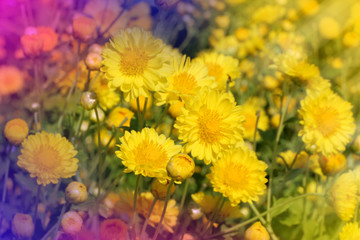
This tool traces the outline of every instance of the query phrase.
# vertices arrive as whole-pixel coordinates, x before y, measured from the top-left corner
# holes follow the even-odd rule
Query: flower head
[[[126,127],[130,127],[130,123],[132,118],[134,115],[134,114],[131,110],[127,109],[129,108],[115,107],[110,113],[107,120],[107,124],[110,128],[113,126],[117,128],[120,127],[121,123],[123,123],[122,127],[123,126]]]
[[[127,239],[127,226],[124,222],[119,219],[107,219],[102,222],[100,226],[100,240],[118,240]]]
[[[103,76],[96,78],[92,87],[92,92],[93,90],[96,94],[100,105],[104,110],[110,109],[117,105],[120,101],[120,96],[118,92],[117,93],[115,89],[108,86],[108,82],[106,78]]]
[[[13,218],[11,228],[12,232],[16,237],[21,238],[30,238],[33,236],[34,232],[34,224],[31,216],[27,214],[18,213],[17,212]]]
[[[301,109],[298,111],[301,119],[300,124],[303,125],[303,129],[299,133],[307,149],[321,153],[326,156],[330,154],[345,150],[345,146],[351,139],[351,135],[355,132],[355,127],[353,115],[351,111],[352,105],[333,92],[329,89],[321,91],[309,91],[305,99],[301,101]]]
[[[19,69],[15,66],[3,65],[4,66],[0,66],[0,96],[3,95],[5,96],[11,94],[15,93],[22,89],[24,85],[24,81],[23,76]]]
[[[204,86],[211,86],[215,87],[216,85],[213,79],[208,76],[207,68],[205,65],[195,61],[191,62],[190,58],[184,55],[181,59],[175,58],[173,59],[172,64],[174,71],[171,75],[167,77],[168,83],[166,87],[154,94],[157,100],[157,104],[160,105],[169,102],[172,104],[179,100],[185,101],[190,97],[196,95],[200,88]]]
[[[102,69],[105,73],[105,77],[109,80],[109,84],[114,87],[119,88],[124,94],[125,100],[129,101],[136,98],[141,95],[147,97],[151,94],[148,92],[158,90],[161,81],[161,77],[169,75],[171,69],[167,63],[167,57],[164,53],[164,45],[162,40],[154,38],[150,33],[138,28],[133,28],[121,31],[112,38],[109,43],[107,43],[102,53],[103,57],[103,67]]]
[[[116,155],[121,159],[123,164],[126,168],[125,172],[133,172],[137,175],[140,174],[146,177],[156,177],[163,180],[168,178],[166,168],[168,162],[170,158],[181,151],[181,145],[175,145],[173,140],[166,138],[165,135],[160,135],[152,128],[145,128],[140,132],[132,131],[130,132],[126,131],[123,137],[120,139],[121,145],[119,145],[121,151],[116,151]]]
[[[342,240],[355,240],[360,239],[360,229],[357,222],[347,222],[339,234],[339,239]]]
[[[263,225],[258,221],[251,225],[245,232],[245,240],[270,240],[270,238],[269,234]]]
[[[4,129],[4,134],[7,140],[12,144],[17,145],[21,143],[27,136],[29,132],[29,129],[27,124],[23,119],[15,118],[17,119],[13,119],[7,122]]]
[[[199,61],[200,63],[205,64],[208,69],[208,74],[213,77],[214,77],[219,89],[225,91],[227,82],[230,78],[233,80],[240,76],[239,61],[231,56],[226,56],[222,54],[215,52],[210,52],[208,53],[203,53],[198,56],[195,61]],[[231,81],[230,86],[234,86],[234,81]]]
[[[215,192],[220,192],[224,197],[228,197],[232,206],[236,206],[241,202],[248,202],[257,201],[264,192],[266,188],[266,171],[267,165],[263,162],[258,160],[255,153],[247,148],[244,144],[239,147],[229,150],[218,161],[214,162],[211,168],[211,173],[207,175],[212,185]]]
[[[77,153],[73,146],[65,137],[61,137],[60,134],[53,135],[55,134],[45,132],[41,132],[30,136],[22,142],[22,147],[21,154],[18,158],[18,166],[19,166],[25,169],[29,172],[31,177],[36,177],[38,184],[46,185],[50,183],[56,184],[59,178],[68,178],[74,176],[78,168],[78,159],[74,158]]]
[[[61,221],[61,226],[62,228],[65,232],[70,234],[73,235],[77,233],[82,229],[83,225],[83,220],[79,214],[77,212],[73,211],[68,211],[70,212],[65,213],[62,218]]]
[[[243,137],[244,128],[241,126],[245,118],[241,113],[240,107],[236,105],[234,98],[229,93],[221,93],[215,90],[204,88],[193,98],[189,101],[185,103],[183,114],[177,117],[174,127],[179,130],[179,139],[183,141],[185,144],[184,148],[187,153],[191,153],[192,156],[204,161],[207,165],[216,160],[223,150],[230,148],[239,142],[243,141],[242,135]]]

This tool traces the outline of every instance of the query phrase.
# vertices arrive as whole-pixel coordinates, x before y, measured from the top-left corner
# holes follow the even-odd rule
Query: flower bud
[[[169,161],[166,168],[169,176],[175,179],[175,181],[181,181],[181,182],[185,180],[193,175],[195,168],[195,164],[192,158],[188,155],[183,153],[179,153],[172,157]]]
[[[126,108],[119,107],[115,107],[110,113],[107,119],[107,125],[110,129],[113,126],[117,128],[121,126],[119,125],[126,119],[127,119],[123,124],[122,126],[125,127],[130,127],[130,123],[132,118],[134,115],[134,113],[130,110]]]
[[[165,184],[161,183],[157,178],[152,184],[151,187],[151,191],[154,196],[155,197],[161,200],[164,200],[166,197],[167,190],[169,185],[169,181],[168,180]],[[172,185],[170,191],[171,196],[174,192],[176,188],[175,185]]]
[[[95,36],[96,32],[96,24],[95,20],[89,17],[87,17],[83,15],[78,15],[74,16],[72,25],[73,29],[73,34],[74,36],[82,41],[87,41],[91,39]]]
[[[36,28],[39,36],[43,41],[43,46],[42,50],[45,52],[49,52],[55,48],[58,42],[58,36],[54,30],[54,29],[50,27],[41,26]]]
[[[101,66],[101,64],[102,58],[100,54],[92,52],[89,52],[85,60],[85,63],[88,68],[88,69],[93,70],[99,70]]]
[[[96,109],[98,113],[99,119],[100,122],[104,121],[105,117],[105,115],[104,111],[100,108],[97,107]],[[96,116],[95,109],[93,109],[90,111],[90,115],[89,117],[91,121],[96,122],[97,122]]]
[[[32,57],[34,57],[39,56],[42,51],[44,43],[43,39],[41,37],[38,33],[36,29],[36,28],[31,27],[27,27],[24,34],[20,39],[23,50],[25,55]]]
[[[33,236],[34,232],[34,226],[33,221],[31,216],[27,214],[16,213],[12,221],[12,226],[11,228],[12,232],[16,237],[21,238],[30,238]]]
[[[100,55],[102,54],[103,47],[101,45],[97,44],[92,44],[89,48],[89,53],[96,53]]]
[[[86,201],[88,197],[87,189],[85,185],[79,182],[73,181],[66,187],[65,192],[65,197],[67,201],[73,204],[75,204],[82,203]]]
[[[270,237],[268,233],[265,228],[264,228],[260,222],[256,222],[249,228],[245,231],[245,240],[270,240]]]
[[[198,206],[193,203],[193,204],[190,205],[188,209],[189,214],[192,220],[197,220],[201,218],[204,214],[201,208],[201,207]]]
[[[61,226],[64,231],[65,232],[69,234],[73,235],[79,232],[80,232],[81,229],[83,224],[83,220],[77,212],[73,211],[69,211],[63,215],[63,217],[61,221]]]
[[[83,92],[81,98],[81,104],[83,108],[87,110],[91,110],[95,108],[97,106],[98,102],[96,93],[89,91],[85,91],[87,92]]]
[[[6,138],[11,144],[15,145],[19,145],[27,136],[29,132],[29,129],[27,124],[23,119],[15,118],[17,119],[10,120],[10,121],[6,123],[4,130],[4,134]]]
[[[338,153],[327,156],[323,156],[323,155],[319,157],[319,163],[323,173],[326,175],[334,175],[338,173],[346,168],[346,158],[343,154],[339,153]]]

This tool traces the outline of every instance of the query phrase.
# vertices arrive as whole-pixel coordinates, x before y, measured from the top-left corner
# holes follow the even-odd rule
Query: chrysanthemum
[[[322,91],[309,91],[305,99],[301,101],[301,109],[298,111],[301,119],[300,124],[303,125],[303,129],[299,133],[307,149],[321,153],[326,156],[330,154],[345,150],[345,146],[351,139],[351,135],[355,132],[355,127],[353,115],[351,111],[352,106],[350,102],[345,101],[339,96],[331,91],[330,88]]]
[[[214,77],[218,86],[218,89],[225,90],[228,79],[229,81],[229,76],[233,80],[240,76],[239,64],[238,60],[230,56],[226,56],[222,54],[215,52],[211,52],[207,53],[203,53],[198,56],[195,60],[201,63],[206,65],[208,69],[208,74],[213,77]],[[234,81],[230,82],[230,86],[234,86]]]
[[[349,221],[354,215],[357,203],[358,203],[358,189],[359,171],[348,171],[340,176],[333,185],[330,190],[330,198],[335,211],[341,220],[345,221]]]
[[[163,225],[163,229],[171,233],[173,233],[173,227],[176,225],[179,212],[179,210],[174,199],[170,199],[168,203],[164,218],[162,224]],[[137,210],[142,216],[147,217],[150,210],[151,205],[154,199],[154,195],[149,192],[145,192],[147,193],[141,193],[141,194],[138,200]],[[160,222],[161,216],[164,206],[164,201],[162,201],[158,200],[155,204],[151,215],[149,219],[149,225],[150,225],[154,227]]]
[[[78,168],[78,159],[74,158],[77,153],[73,146],[65,137],[61,137],[60,134],[53,134],[45,132],[41,132],[30,136],[22,142],[22,147],[21,154],[18,158],[18,166],[19,166],[25,169],[29,172],[31,177],[36,177],[38,184],[46,185],[50,183],[56,184],[60,178],[68,178],[74,176]]]
[[[251,140],[253,140],[256,126],[257,116],[257,112],[259,112],[260,116],[258,124],[258,129],[262,130],[263,131],[267,130],[269,126],[269,119],[261,105],[262,104],[258,104],[259,100],[254,98],[250,99],[240,106],[241,108],[241,112],[245,117],[245,121],[243,124],[243,126],[245,130],[244,138]],[[257,140],[259,140],[260,136],[259,132],[257,132]]]
[[[76,68],[74,68],[68,73],[60,71],[60,75],[55,81],[56,85],[59,87],[62,94],[66,94],[71,87],[74,81],[76,81]],[[77,66],[79,75],[77,80],[76,87],[81,90],[84,90],[86,84],[88,79],[87,74],[88,72],[85,64],[82,60]]]
[[[23,76],[19,69],[17,67],[4,65],[5,66],[0,66],[0,95],[7,95],[15,93],[22,89],[24,85],[24,81]]]
[[[266,171],[267,165],[263,162],[258,160],[255,153],[247,148],[244,144],[240,146],[230,150],[225,153],[221,159],[213,163],[213,165],[210,169],[211,173],[207,175],[212,185],[215,192],[220,192],[224,197],[228,197],[232,206],[236,206],[241,202],[247,202],[258,201],[259,196],[263,194],[266,188]]]
[[[172,67],[175,71],[167,78],[168,82],[164,88],[154,94],[157,101],[157,105],[161,105],[167,102],[172,104],[179,100],[185,101],[190,97],[196,95],[200,88],[204,86],[215,87],[216,85],[215,80],[209,77],[207,68],[205,65],[195,61],[191,62],[190,58],[184,55],[181,59],[174,58],[172,62]]]
[[[205,164],[210,164],[211,162],[216,160],[223,150],[228,149],[235,145],[237,143],[243,141],[243,135],[244,131],[242,124],[245,118],[241,113],[240,108],[236,103],[232,95],[207,88],[203,88],[196,96],[189,101],[185,103],[183,114],[177,117],[174,127],[179,130],[179,139],[185,143],[185,151],[200,160],[204,160]]]
[[[199,192],[195,194],[190,195],[192,196],[191,197],[195,203],[199,205],[204,213],[208,215],[209,216],[215,209],[216,205],[220,198],[217,194],[217,196],[213,196],[209,194],[205,195],[205,193],[203,192]],[[216,222],[222,222],[230,218],[239,218],[243,216],[243,215],[239,207],[240,206],[231,206],[230,202],[226,201],[220,211],[217,215]]]
[[[125,172],[134,172],[136,176],[140,174],[146,177],[155,177],[161,179],[168,178],[166,168],[168,162],[170,158],[181,151],[181,145],[175,145],[173,140],[166,138],[165,135],[160,135],[152,128],[145,128],[140,132],[132,131],[130,132],[126,131],[123,137],[120,139],[121,145],[117,145],[120,147],[120,151],[116,151],[116,155],[121,159],[124,166],[126,167]]]
[[[357,222],[348,222],[342,229],[340,233],[339,234],[339,239],[342,240],[356,240],[360,239],[360,229]]]
[[[110,88],[108,85],[108,81],[102,76],[96,79],[93,84],[92,89],[96,94],[100,105],[104,110],[110,109],[117,105],[119,103],[120,99],[120,95],[116,92],[114,88]]]
[[[129,101],[136,98],[140,95],[147,97],[151,96],[150,95],[149,91],[154,91],[158,89],[162,76],[167,76],[171,73],[171,69],[167,63],[166,65],[167,57],[163,52],[164,45],[161,39],[155,39],[150,33],[138,28],[133,28],[121,31],[112,38],[109,43],[106,44],[102,53],[103,57],[103,64],[102,71],[105,72],[105,76],[109,81],[110,85],[121,90],[124,94],[125,100]]]
[[[126,223],[125,223],[119,219],[107,219],[102,222],[100,226],[100,240],[109,240],[126,239],[127,237],[127,227]]]

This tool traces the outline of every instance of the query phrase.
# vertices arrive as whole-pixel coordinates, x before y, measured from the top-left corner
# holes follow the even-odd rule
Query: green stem
[[[156,240],[159,233],[160,233],[161,225],[162,227],[162,222],[164,218],[171,193],[171,188],[174,183],[174,179],[171,179],[167,190],[166,197],[165,201],[164,206],[160,220],[158,224],[154,235],[152,239],[152,240]]]
[[[165,108],[161,114],[160,118],[158,119],[154,127],[154,129],[157,129],[161,122],[165,116],[168,110],[170,105],[168,104],[166,104]]]
[[[266,228],[271,237],[272,240],[277,240],[278,238],[274,232],[271,226],[272,225],[268,223],[261,215],[257,208],[255,207],[253,203],[248,204],[250,205],[251,209],[255,212],[256,216],[260,219],[261,222]]]
[[[147,226],[152,213],[154,207],[158,199],[158,198],[155,197],[149,210],[149,212],[147,216],[143,226],[140,234],[140,238],[138,239],[142,240],[143,238],[144,232],[145,234],[146,228]]]
[[[256,152],[256,139],[258,127],[259,121],[261,114],[260,110],[256,111],[256,116],[257,116],[255,128],[254,132],[253,143],[253,151]]]
[[[326,196],[324,194],[312,193],[307,193],[309,194],[305,194],[294,197],[286,201],[281,204],[275,206],[259,214],[259,215],[238,224],[219,233],[214,234],[209,236],[209,240],[210,239],[228,234],[230,234],[236,232],[241,228],[259,219],[259,216],[264,216],[273,211],[276,209],[280,208],[297,200],[311,196],[315,196],[322,197]]]
[[[185,182],[184,190],[183,191],[179,210],[179,211],[181,215],[184,206],[185,200],[186,198],[189,185],[190,182],[189,179],[186,179]]]
[[[103,168],[102,170],[103,165],[102,156],[102,146],[100,134],[100,122],[98,112],[96,107],[94,108],[97,122],[98,141],[98,162],[99,166],[98,179],[98,190],[97,197],[101,196],[100,195],[102,184],[102,174]]]
[[[305,193],[306,191],[306,189],[307,181],[309,173],[309,169],[310,157],[308,157],[306,166],[305,171],[305,175],[303,179],[303,186]],[[303,200],[303,209],[302,222],[302,226],[305,226],[306,217],[307,213],[306,208],[307,202],[305,197]],[[307,228],[303,227],[303,231],[307,230],[305,229]],[[306,236],[306,234],[307,233],[303,232],[304,236]]]
[[[272,156],[270,169],[269,182],[267,196],[267,209],[270,209],[271,205],[272,184],[273,180],[273,175],[276,162],[277,149],[279,141],[283,128],[284,121],[286,114],[290,101],[291,98],[289,94],[284,111],[281,107],[281,114],[280,123],[277,132]],[[271,225],[271,220],[270,211],[267,213],[267,217],[266,219]]]
[[[140,181],[141,175],[137,175],[135,189],[133,204],[134,208],[133,209],[133,215],[130,226],[130,233],[135,237],[130,239],[136,239],[136,233],[137,219],[136,215],[137,200],[137,196],[138,194]]]

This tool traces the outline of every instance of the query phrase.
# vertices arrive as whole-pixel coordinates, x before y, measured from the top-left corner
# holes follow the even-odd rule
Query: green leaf
[[[273,218],[285,212],[291,205],[291,201],[292,197],[287,197],[289,198],[281,198],[277,200],[274,197],[273,202],[274,202],[271,213],[272,218]],[[290,203],[287,203],[288,202]]]

